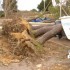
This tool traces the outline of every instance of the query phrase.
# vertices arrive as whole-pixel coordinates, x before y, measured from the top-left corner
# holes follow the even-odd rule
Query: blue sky
[[[38,4],[42,1],[40,0],[17,0],[18,2],[17,1],[18,9],[21,10],[26,10],[37,9]],[[0,11],[2,9],[1,4],[0,6]],[[0,4],[2,3],[2,0],[0,0]]]

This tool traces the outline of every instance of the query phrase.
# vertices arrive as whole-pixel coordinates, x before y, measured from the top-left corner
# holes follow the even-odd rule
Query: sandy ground
[[[17,63],[10,63],[10,64],[6,66],[1,63],[0,64],[0,70],[70,70],[70,59],[67,58],[68,52],[69,49],[70,51],[70,42],[69,44],[70,41],[66,39],[64,39],[58,40],[57,38],[53,38],[51,39],[44,44],[45,45],[44,50],[45,48],[46,53],[40,54],[43,56],[39,57],[27,57],[21,61]],[[1,41],[0,39],[0,43],[1,45]]]

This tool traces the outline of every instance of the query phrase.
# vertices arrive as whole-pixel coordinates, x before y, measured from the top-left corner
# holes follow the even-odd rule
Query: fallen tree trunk
[[[52,29],[53,29],[54,25],[52,26],[45,26],[40,28],[36,30],[34,30],[34,34],[36,38],[37,37],[40,36],[49,31]]]
[[[60,24],[56,24],[51,30],[47,32],[43,35],[37,39],[38,42],[42,44],[46,42],[44,41],[46,41],[53,37],[57,34],[62,31],[62,25]]]
[[[55,25],[55,23],[53,24],[54,23],[49,24],[45,23],[46,24],[38,25],[36,26],[32,25],[32,29],[35,30],[41,28],[45,26],[51,26]]]

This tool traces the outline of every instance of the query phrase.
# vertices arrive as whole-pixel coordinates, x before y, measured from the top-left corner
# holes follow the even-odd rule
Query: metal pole
[[[62,10],[62,1],[60,0],[60,16],[61,18]]]
[[[45,0],[43,0],[44,2],[44,12],[45,10]]]

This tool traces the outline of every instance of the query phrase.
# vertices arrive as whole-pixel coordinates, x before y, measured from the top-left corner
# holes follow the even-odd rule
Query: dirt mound
[[[41,46],[41,45],[35,41],[35,39],[31,36],[30,29],[30,25],[28,24],[29,23],[24,20],[20,19],[16,19],[14,20],[13,20],[9,22],[8,21],[3,23],[2,34],[0,39],[1,43],[0,47],[2,51],[1,58],[2,56],[1,61],[4,63],[10,63],[11,62],[10,59],[13,60],[15,60],[15,58],[17,59],[21,59],[20,60],[25,57],[31,56],[32,58],[35,54],[36,56],[39,50],[40,52]],[[4,56],[3,54],[4,52]]]

